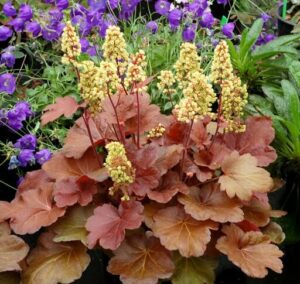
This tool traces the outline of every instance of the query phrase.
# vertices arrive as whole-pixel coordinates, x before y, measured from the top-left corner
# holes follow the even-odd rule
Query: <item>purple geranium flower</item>
[[[183,30],[182,36],[184,41],[191,42],[194,40],[196,33],[196,25],[191,25],[187,27]]]
[[[11,0],[10,2],[9,0],[8,2],[6,2],[3,6],[2,10],[4,14],[8,17],[12,17],[17,15],[17,11],[16,10],[12,4]]]
[[[15,92],[16,88],[16,79],[13,74],[7,73],[0,75],[0,92],[3,92],[11,95],[12,94]]]
[[[32,116],[33,114],[31,107],[29,103],[25,101],[21,101],[16,104],[14,108],[18,113],[19,111],[19,116],[24,120]]]
[[[18,17],[14,19],[9,22],[9,26],[10,24],[14,29],[17,32],[22,32],[24,29],[25,25],[25,21],[21,18]]]
[[[13,53],[14,47],[10,46],[9,47],[5,49],[3,53],[1,55],[0,64],[4,64],[8,67],[10,68],[14,66],[15,62],[15,58],[16,59]]]
[[[53,9],[48,12],[48,13],[50,17],[50,23],[52,24],[56,24],[62,20],[63,18],[63,12],[62,14],[61,10],[57,9]]]
[[[40,164],[41,165],[42,165],[51,158],[52,154],[49,149],[43,149],[39,151],[35,154],[35,156],[36,162]]]
[[[217,0],[217,3],[220,4],[227,5],[229,2],[229,0]]]
[[[210,10],[205,10],[202,15],[201,22],[200,20],[200,25],[205,28],[211,28],[214,23],[215,20]]]
[[[80,40],[81,50],[82,52],[86,52],[90,46],[90,42],[85,38],[81,38]]]
[[[2,25],[1,27],[0,25],[0,41],[5,41],[9,39],[12,35],[13,33],[11,29],[7,27]]]
[[[41,31],[41,27],[39,23],[35,21],[31,22],[26,23],[25,29],[28,33],[32,33],[33,37],[37,37],[40,33]]]
[[[19,9],[19,12],[18,17],[24,20],[25,21],[30,21],[33,16],[33,12],[31,6],[27,4],[23,3],[23,5],[22,3]]]
[[[56,7],[61,10],[63,10],[67,9],[69,5],[69,1],[67,0],[56,0]]]
[[[146,28],[154,34],[157,32],[158,28],[158,24],[154,21],[150,21],[146,24]]]
[[[176,8],[177,9],[173,9],[169,14],[168,17],[169,23],[172,29],[176,29],[180,24],[181,19],[182,15],[182,14],[181,10]]]
[[[29,165],[33,165],[35,162],[35,157],[33,151],[34,150],[25,149],[23,150],[21,150],[21,151],[17,157],[21,167],[25,167]]]
[[[34,135],[30,134],[27,134],[25,135],[17,140],[17,141],[14,145],[15,148],[21,149],[25,149],[34,150],[36,148],[37,144],[37,139]]]
[[[106,0],[89,0],[87,1],[89,6],[89,7],[93,9],[94,10],[105,12],[106,8]]]
[[[57,40],[61,35],[63,31],[65,24],[61,23],[57,23],[59,24],[52,25],[48,25],[42,28],[42,35],[45,40],[52,41]]]
[[[261,15],[261,19],[262,19],[264,23],[267,23],[272,17],[266,13],[262,13]]]
[[[158,0],[155,4],[155,11],[159,14],[165,16],[167,16],[169,12],[171,4],[166,0]]]
[[[234,35],[233,30],[234,32],[235,24],[233,23],[229,23],[225,24],[222,28],[222,32],[227,38],[232,39]]]
[[[121,1],[118,0],[107,0],[106,3],[107,6],[111,9],[115,9],[119,6],[119,2]]]

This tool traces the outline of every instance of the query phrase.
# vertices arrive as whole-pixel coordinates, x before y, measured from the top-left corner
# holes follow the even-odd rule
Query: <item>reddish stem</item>
[[[220,126],[220,122],[222,109],[222,94],[220,94],[218,107],[217,122],[217,126],[216,131],[212,139],[212,141],[208,149],[208,151],[210,151],[215,142],[217,135],[219,131]]]
[[[137,147],[140,148],[140,110],[139,97],[139,93],[137,89],[136,91],[137,107],[137,114],[138,118],[136,119],[138,119],[137,124]]]
[[[183,170],[185,158],[189,142],[190,141],[190,137],[194,121],[195,120],[192,120],[186,137],[185,140],[184,149],[181,162],[180,169],[180,177],[181,181],[183,177]]]
[[[89,116],[87,114],[86,110],[85,110],[82,117],[83,117],[83,119],[87,129],[89,138],[95,155],[100,167],[102,167],[103,166],[101,160],[100,162],[99,156],[97,152],[95,144],[93,140],[91,130],[89,124]]]
[[[117,123],[118,128],[120,133],[122,143],[125,145],[125,139],[122,131],[120,122],[118,116],[117,111],[112,99],[110,94],[109,91],[109,86],[107,83],[107,94],[108,96],[114,111],[116,117]]]

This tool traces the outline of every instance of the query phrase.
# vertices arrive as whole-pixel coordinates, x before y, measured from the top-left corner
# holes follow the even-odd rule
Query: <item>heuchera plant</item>
[[[243,122],[243,108],[247,100],[247,88],[233,72],[226,42],[222,41],[216,48],[209,77],[204,74],[200,66],[200,59],[195,44],[185,42],[173,70],[163,70],[159,76],[158,89],[168,97],[174,108],[172,115],[161,114],[158,106],[151,104],[147,88],[153,77],[147,77],[145,70],[145,53],[128,54],[125,42],[119,28],[113,26],[108,29],[103,47],[103,60],[98,67],[92,61],[81,60],[79,39],[71,24],[67,24],[62,37],[63,62],[77,73],[82,102],[78,103],[71,97],[59,98],[55,104],[48,106],[42,118],[42,125],[58,119],[62,115],[69,116],[81,110],[83,114],[69,131],[63,149],[55,154],[40,170],[28,173],[20,185],[13,202],[0,202],[0,271],[21,270],[22,283],[69,283],[79,278],[90,262],[86,249],[103,249],[111,257],[107,269],[111,273],[120,276],[122,283],[156,283],[161,279],[171,279],[171,283],[214,283],[214,273],[219,255],[224,254],[245,273],[252,277],[264,278],[268,268],[278,273],[282,271],[281,252],[276,245],[282,241],[283,235],[280,226],[271,221],[271,217],[280,217],[285,213],[271,209],[267,194],[277,186],[264,168],[276,159],[276,152],[270,145],[274,137],[271,119],[267,117],[249,117]],[[37,244],[30,252],[24,241],[10,232],[20,235],[37,233],[44,226]],[[182,99],[177,105],[173,98],[175,93],[182,93]]]

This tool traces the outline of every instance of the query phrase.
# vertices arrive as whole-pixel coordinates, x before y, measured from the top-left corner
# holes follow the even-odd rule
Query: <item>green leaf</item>
[[[300,62],[298,61],[293,61],[290,66],[289,69],[289,73],[290,77],[293,82],[297,87],[299,90],[300,88]]]
[[[17,50],[16,50],[14,51],[13,52],[13,53],[16,59],[19,59],[24,57],[26,55],[24,53]]]
[[[215,275],[214,270],[217,265],[217,261],[210,259],[202,257],[196,258],[197,257],[184,258],[178,254],[175,257],[176,270],[171,279],[172,284],[213,284],[215,279]]]
[[[81,241],[86,246],[86,238],[88,233],[85,227],[86,222],[88,218],[93,214],[93,207],[89,206],[83,207],[79,206],[75,206],[68,210],[66,215],[58,220],[51,228],[56,234],[53,240],[56,242],[77,241]]]
[[[266,44],[259,47],[257,47],[253,53],[253,57],[256,59],[260,59],[272,56],[280,51],[281,52],[285,52],[284,46],[286,48],[289,43],[295,42],[300,39],[300,34],[296,34],[298,35],[288,35],[279,37],[276,39]],[[286,50],[291,52],[291,50],[287,49]]]
[[[244,58],[250,51],[253,45],[254,45],[258,38],[262,30],[263,24],[263,23],[262,19],[257,19],[247,33],[246,36],[242,37],[240,45],[240,54],[241,58]]]
[[[273,107],[272,103],[263,97],[258,95],[250,95],[249,98],[249,104],[253,105],[257,112],[258,113],[261,115],[267,115],[271,116],[273,113]]]
[[[288,105],[288,116],[291,122],[298,126],[300,130],[300,103],[297,91],[291,82],[286,80],[282,80],[281,84],[283,89],[284,97]]]

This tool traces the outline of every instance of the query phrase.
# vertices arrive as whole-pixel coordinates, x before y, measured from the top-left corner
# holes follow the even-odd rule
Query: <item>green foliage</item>
[[[274,143],[277,152],[282,158],[290,160],[300,158],[300,103],[299,96],[300,72],[298,71],[300,67],[300,62],[296,61],[289,66],[289,80],[283,79],[279,87],[272,84],[265,83],[262,87],[265,97],[257,96],[250,96],[250,102],[251,106],[248,106],[248,112],[262,114],[270,116],[273,118],[273,122],[276,132],[276,139]]]
[[[281,79],[288,70],[291,59],[296,59],[299,57],[297,49],[295,48],[296,42],[300,39],[300,35],[289,35],[280,37],[264,45],[254,48],[254,45],[258,38],[262,30],[263,24],[262,20],[259,19],[255,21],[250,29],[245,29],[242,34],[241,41],[238,47],[235,47],[232,42],[228,41],[232,61],[234,68],[238,70],[239,74],[243,81],[247,82],[248,86],[254,90],[266,82],[273,83]]]

